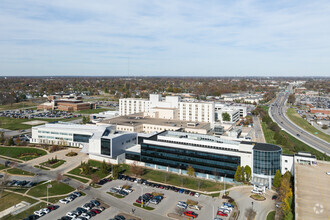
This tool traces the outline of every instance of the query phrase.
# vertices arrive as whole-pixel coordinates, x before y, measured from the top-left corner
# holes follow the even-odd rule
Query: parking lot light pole
[[[139,184],[137,184],[141,189],[141,209],[143,206],[143,186]]]
[[[51,183],[50,185],[49,183],[46,188],[47,188],[47,207],[49,203],[48,202],[48,189],[52,187]]]

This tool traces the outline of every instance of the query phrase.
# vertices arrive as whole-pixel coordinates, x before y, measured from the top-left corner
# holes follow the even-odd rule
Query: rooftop
[[[273,144],[261,143],[255,143],[253,150],[266,151],[278,151],[282,149],[282,148],[278,146]]]
[[[103,120],[102,123],[121,125],[132,126],[132,125],[136,126],[145,124],[149,124],[163,126],[168,126],[180,128],[188,128],[187,123],[196,123],[194,122],[186,121],[174,120],[162,119],[146,117],[143,116],[143,113],[137,113],[130,115],[126,116],[122,116],[110,119]],[[198,122],[196,126],[192,128],[199,129],[209,129],[210,125],[209,123],[203,122]],[[188,127],[191,128],[193,127]]]

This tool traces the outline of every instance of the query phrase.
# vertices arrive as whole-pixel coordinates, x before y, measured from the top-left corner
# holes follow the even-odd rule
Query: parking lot
[[[304,165],[296,163],[295,166],[295,171],[296,179],[295,183],[296,191],[296,213],[297,219],[330,219],[330,190],[329,186],[330,180],[330,175],[326,175],[330,170],[330,163],[323,163],[318,161],[318,165]]]
[[[65,119],[78,117],[82,116],[79,114],[75,114],[70,112],[62,111],[54,111],[34,110],[7,110],[5,111],[0,111],[0,117],[16,118],[27,119],[35,119],[33,118],[40,119],[44,119],[63,118],[67,118]]]
[[[159,193],[164,194],[164,199],[156,205],[149,202],[148,206],[155,209],[150,211],[165,216],[170,213],[176,213],[177,205],[179,201],[184,201],[191,200],[196,201],[201,208],[200,210],[196,210],[188,208],[185,210],[189,211],[193,211],[198,214],[198,219],[213,219],[215,216],[219,206],[221,208],[223,200],[218,198],[212,199],[212,197],[204,195],[200,195],[199,197],[192,196],[188,194],[176,192],[171,190],[162,189],[141,184],[125,180],[114,180],[103,185],[100,190],[105,193],[109,192],[110,188],[123,186],[124,185],[130,185],[133,191],[123,198],[119,199],[129,204],[136,203],[136,200],[142,195],[146,193],[154,194],[155,193]],[[227,218],[222,217],[223,219]]]

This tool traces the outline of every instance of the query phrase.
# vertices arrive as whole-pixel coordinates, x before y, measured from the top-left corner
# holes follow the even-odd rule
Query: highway
[[[269,109],[269,113],[274,122],[275,122],[284,130],[296,138],[321,152],[325,153],[330,156],[330,144],[327,142],[305,131],[299,127],[287,118],[286,113],[286,108],[285,104],[287,100],[290,93],[286,92],[283,92],[278,95],[276,99],[272,104]]]

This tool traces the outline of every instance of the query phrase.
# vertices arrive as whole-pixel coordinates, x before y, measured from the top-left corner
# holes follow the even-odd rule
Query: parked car
[[[198,197],[200,196],[200,193],[194,193],[196,194],[193,196]]]
[[[278,198],[277,195],[273,195],[272,198],[272,200],[276,200]]]
[[[198,217],[198,214],[192,211],[185,211],[184,214],[185,215],[189,217],[196,218]]]
[[[73,192],[72,194],[78,197],[81,197],[83,195],[79,192]]]
[[[184,193],[184,189],[181,189],[177,192],[181,193]]]
[[[61,202],[59,203],[66,204],[70,202],[70,201],[66,199],[62,199],[58,201]]]
[[[200,206],[196,205],[190,205],[188,206],[190,209],[199,210],[202,208]]]
[[[217,211],[217,215],[223,216],[226,217],[229,215],[221,211]]]

